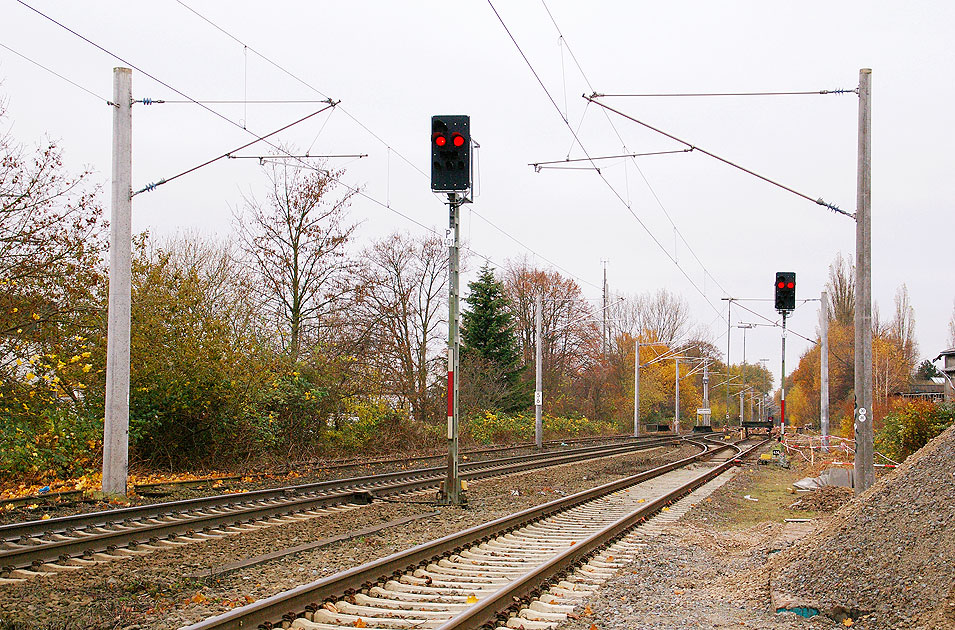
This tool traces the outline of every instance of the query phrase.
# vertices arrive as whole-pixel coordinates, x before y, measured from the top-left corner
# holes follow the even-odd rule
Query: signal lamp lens
[[[781,281],[782,282],[779,282],[777,286],[781,289],[784,288],[785,288],[785,283]]]
[[[437,146],[442,147],[446,145],[447,141],[446,137],[442,135],[436,135],[434,141]]]
[[[465,140],[463,136],[459,134],[454,134],[452,138],[453,145],[456,147],[460,147],[464,145]]]
[[[793,282],[789,282],[787,285],[787,288],[790,289],[794,289],[795,285]]]

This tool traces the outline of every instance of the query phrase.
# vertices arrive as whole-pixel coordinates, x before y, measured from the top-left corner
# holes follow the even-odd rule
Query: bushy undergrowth
[[[535,419],[534,415],[510,414],[486,410],[483,415],[477,415],[466,420],[462,430],[470,439],[482,444],[524,442],[533,441],[535,434]],[[544,413],[542,419],[544,439],[555,439],[593,435],[612,434],[617,430],[613,423],[593,421],[583,416],[574,416],[568,417],[554,416]]]
[[[903,460],[943,432],[947,428],[955,423],[955,406],[948,404],[935,404],[923,401],[913,401],[886,415],[882,429],[875,436],[876,450],[897,461]]]
[[[97,422],[54,408],[45,408],[28,423],[24,418],[1,418],[0,426],[0,479],[63,478],[84,474],[99,464],[103,429],[102,421]]]

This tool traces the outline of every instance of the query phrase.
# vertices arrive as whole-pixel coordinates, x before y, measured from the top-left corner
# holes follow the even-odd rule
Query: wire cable
[[[647,123],[628,115],[597,100],[593,95],[589,96],[583,95],[585,99],[653,131],[696,150],[717,160],[807,200],[827,208],[835,212],[855,219],[855,214],[845,211],[830,203],[826,202],[821,198],[814,199],[800,192],[724,158],[657,128]]]
[[[288,70],[280,64],[241,40],[237,37],[188,5],[182,0],[177,0],[178,4],[226,36],[242,46],[297,82],[326,98],[325,93],[295,74]],[[398,151],[353,115],[343,106],[338,106],[335,111],[340,111],[384,146],[389,152],[393,152],[403,161],[424,177],[430,179],[429,175],[416,165],[402,153]],[[472,208],[471,212],[493,227],[519,244],[532,254],[562,270],[578,281],[593,286],[594,284],[577,275],[572,273],[550,261],[544,256],[522,243],[498,226]],[[390,208],[389,204],[384,204],[385,208]]]
[[[16,55],[55,76],[63,80],[77,88],[98,99],[105,102],[108,105],[116,107],[117,105],[110,100],[104,98],[87,88],[75,82],[61,74],[25,55],[1,43],[0,47]]]
[[[589,153],[580,140],[579,136],[562,112],[553,97],[548,90],[495,7],[492,0],[488,0],[489,5],[539,84],[567,127],[571,132],[576,142],[593,166],[598,176],[603,180],[605,184],[630,213],[658,247],[674,264],[687,280],[712,308],[716,313],[720,311],[666,249],[615,188],[597,168]]]
[[[132,193],[129,197],[134,197],[140,193],[153,191],[159,186],[163,185],[190,173],[194,172],[223,158],[232,157],[231,154],[241,150],[266,139],[330,109],[335,107],[336,103],[330,101],[328,107],[321,109],[310,114],[243,145],[191,168],[181,172],[169,178],[162,179],[157,182],[146,185],[145,187]],[[302,159],[298,156],[290,156],[287,156],[294,159]]]
[[[597,97],[726,97],[733,96],[737,97],[744,96],[779,96],[802,95],[821,95],[853,93],[858,94],[858,88],[848,89],[839,88],[831,90],[801,91],[789,91],[739,92],[715,93],[655,93],[633,94],[593,94]]]
[[[284,155],[288,155],[285,150],[218,112],[196,101],[176,88],[147,72],[68,27],[51,17],[34,8],[22,0],[16,1],[48,20],[110,56],[127,65],[179,95],[198,105],[221,119],[253,136],[257,141],[261,141]],[[372,197],[360,189],[352,186],[329,174],[330,178],[348,190],[374,203],[419,226],[437,236],[443,236],[442,234],[407,215]],[[464,248],[490,263],[497,265],[492,259],[469,247],[465,246]],[[293,156],[287,156],[299,161],[304,168],[319,169]]]

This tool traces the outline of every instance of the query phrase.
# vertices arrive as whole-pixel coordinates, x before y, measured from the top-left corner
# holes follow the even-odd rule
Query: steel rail
[[[265,500],[286,499],[292,495],[305,495],[318,492],[340,492],[350,489],[369,489],[402,480],[410,481],[444,475],[446,469],[442,466],[399,471],[342,479],[337,479],[272,489],[255,490],[246,492],[189,499],[32,521],[0,525],[0,541],[9,541],[54,533],[69,533],[69,529],[108,526],[121,522],[145,518],[160,518],[181,513],[186,510],[196,510],[206,508],[217,508]],[[573,457],[604,453],[615,454],[631,450],[634,445],[613,445],[572,449],[558,453],[536,454],[463,463],[461,467],[463,473],[501,466],[511,463],[531,461],[545,463],[563,459],[574,461]],[[675,442],[677,438],[669,437],[638,444],[637,450],[643,450]]]
[[[164,488],[194,488],[219,484],[227,486],[248,477],[255,478],[264,476],[266,473],[252,473],[245,475],[232,475],[185,480],[132,484],[132,492],[145,496]],[[303,461],[298,463],[312,469],[326,471],[351,468],[367,467],[423,460],[446,458],[445,454],[417,455],[401,458],[333,460],[324,464],[318,460]],[[83,500],[84,490],[64,490],[64,491],[10,498],[0,499],[0,508],[10,505],[16,506],[29,504],[60,505],[72,503],[77,499]],[[548,440],[544,442],[545,446],[580,444],[602,441],[613,442],[625,441],[638,442],[642,440],[658,438],[662,436],[646,436],[614,435],[612,436],[592,436],[559,440]],[[504,446],[461,450],[462,455],[480,455],[511,450],[534,448],[534,442],[527,442]]]
[[[348,503],[368,504],[373,499],[372,490],[379,496],[402,494],[437,486],[444,477],[442,468],[439,474],[420,476],[388,485],[363,483],[355,485],[351,491],[309,496],[288,495],[216,506],[212,514],[197,509],[189,513],[174,513],[87,526],[88,533],[77,535],[75,531],[63,530],[64,534],[48,530],[44,532],[40,544],[31,544],[21,536],[22,544],[8,544],[14,548],[0,549],[0,564],[5,570],[30,567],[108,551],[120,546],[147,543],[163,537],[174,538],[178,535],[195,533],[200,528],[205,532],[217,528],[247,523]],[[593,447],[536,459],[521,457],[518,462],[492,466],[479,466],[463,475],[470,479],[505,474],[592,458],[595,454]],[[632,452],[632,445],[604,447],[597,454],[610,455]],[[639,450],[656,447],[654,443],[639,444]]]
[[[706,458],[721,450],[735,447],[729,444],[709,444],[689,438],[684,441],[703,449],[700,453],[584,491],[512,514],[417,546],[272,596],[183,628],[183,630],[217,630],[254,628],[258,625],[293,619],[306,610],[314,611],[323,601],[358,591],[395,576],[411,567],[422,565],[446,555],[458,552],[467,546],[483,542],[556,513]]]
[[[731,458],[701,476],[650,502],[644,506],[560,553],[545,563],[525,574],[517,580],[486,597],[440,626],[436,630],[477,630],[497,620],[504,626],[510,611],[512,611],[528,598],[546,587],[553,579],[618,538],[636,525],[675,500],[691,492],[724,472],[737,463]],[[737,457],[743,458],[763,445],[764,441],[744,451],[740,450]]]

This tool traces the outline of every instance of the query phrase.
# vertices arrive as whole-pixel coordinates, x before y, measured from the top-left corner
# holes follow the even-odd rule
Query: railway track
[[[348,509],[369,503],[376,498],[386,498],[438,488],[446,474],[443,466],[319,482],[290,487],[200,498],[0,526],[0,583],[23,580],[46,573],[75,570],[127,556],[151,552],[158,549],[316,517],[334,510]],[[623,454],[677,443],[677,438],[668,437],[606,446],[593,446],[552,453],[537,454],[465,463],[460,467],[462,479],[472,480],[595,458]]]
[[[232,485],[247,479],[255,479],[266,477],[266,473],[251,473],[253,474],[223,476],[185,480],[133,484],[130,489],[131,493],[144,497],[163,497],[181,488],[196,489],[201,488],[230,489]],[[299,463],[309,470],[327,473],[352,469],[406,465],[413,462],[441,461],[447,457],[446,453],[439,454],[369,459],[346,459],[329,461],[313,460]],[[90,503],[96,502],[86,498],[84,490],[65,490],[12,498],[0,499],[0,510],[29,506],[68,506],[83,502]],[[559,440],[548,440],[543,442],[545,449],[594,444],[601,442],[632,442],[634,437],[627,435],[570,438]],[[462,450],[460,455],[473,460],[510,451],[535,448],[533,442],[494,447]]]
[[[647,544],[632,534],[634,527],[722,474],[763,443],[746,449],[705,438],[691,441],[701,447],[701,453],[658,468],[514,514],[299,587],[189,626],[186,630],[221,630],[237,628],[295,628],[309,630],[338,630],[346,628],[438,628],[442,630],[474,630],[478,628],[549,628],[562,620],[598,586]],[[708,458],[719,460],[702,464]]]

